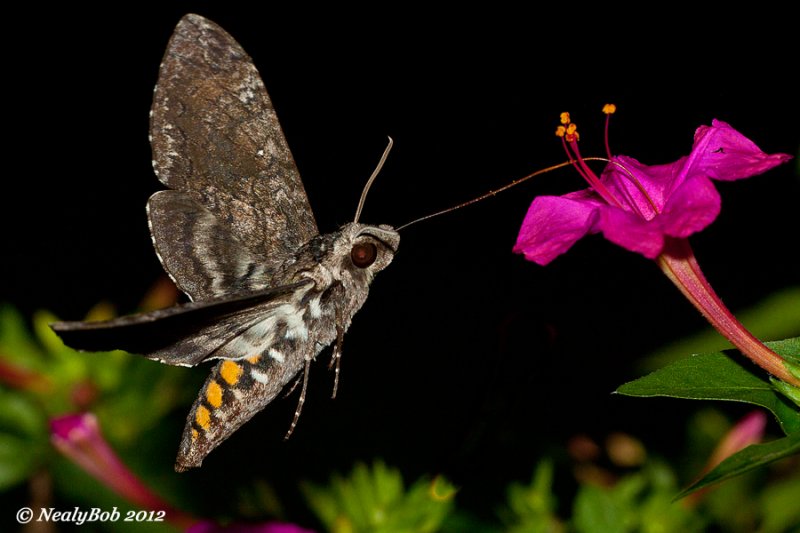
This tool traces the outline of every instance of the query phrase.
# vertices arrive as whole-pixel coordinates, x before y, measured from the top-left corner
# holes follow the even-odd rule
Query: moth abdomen
[[[236,360],[221,360],[215,367],[206,381],[187,418],[179,453],[176,469],[180,471],[199,466],[208,454],[275,398],[303,367],[305,358],[296,354],[272,346],[264,352]]]

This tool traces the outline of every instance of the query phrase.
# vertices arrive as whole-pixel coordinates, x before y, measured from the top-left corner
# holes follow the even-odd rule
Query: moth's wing
[[[161,66],[151,114],[151,137],[154,170],[161,182],[173,189],[189,193],[214,216],[229,227],[229,232],[255,257],[259,258],[268,272],[272,272],[300,246],[318,233],[302,182],[263,83],[252,61],[237,42],[219,26],[198,15],[190,14],[182,18],[171,37]],[[186,249],[173,230],[173,223],[168,215],[150,219],[153,238],[161,252],[164,267],[182,287],[202,286],[206,282],[193,278],[199,274],[196,270],[181,271],[181,263],[171,260]],[[210,250],[192,251],[198,261],[205,261]],[[189,294],[196,300],[210,296],[203,291]],[[173,249],[181,250],[174,253],[164,253]]]
[[[209,211],[193,193],[165,190],[151,196],[147,208],[155,250],[160,260],[180,289],[195,299],[203,300],[224,294],[230,294],[267,288],[271,277],[263,260],[243,244],[227,225]]]
[[[165,363],[175,365],[192,366],[209,359],[229,357],[244,357],[249,354],[231,351],[228,345],[244,332],[273,314],[284,305],[298,298],[304,286],[310,286],[314,283],[308,280],[269,289],[199,302],[193,302],[164,309],[100,322],[59,322],[50,325],[67,345],[80,350],[93,351],[106,351],[120,349]]]

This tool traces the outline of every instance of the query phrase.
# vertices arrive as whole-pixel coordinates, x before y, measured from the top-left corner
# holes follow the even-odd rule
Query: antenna
[[[382,168],[389,154],[393,145],[393,140],[390,135],[388,138],[388,144],[381,157],[377,166],[368,180],[362,192],[353,223],[357,223],[361,214],[368,191]]]

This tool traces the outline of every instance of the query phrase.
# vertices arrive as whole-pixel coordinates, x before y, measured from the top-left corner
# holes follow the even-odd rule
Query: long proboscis
[[[482,195],[452,207],[435,212],[413,220],[397,228],[396,232],[419,222],[448,213],[481,201],[520,184],[536,176],[568,166],[573,165],[575,161],[567,161],[542,169],[538,170],[521,178],[514,180],[508,184],[500,188],[492,190]],[[598,160],[607,161],[605,158],[584,158],[584,160]]]

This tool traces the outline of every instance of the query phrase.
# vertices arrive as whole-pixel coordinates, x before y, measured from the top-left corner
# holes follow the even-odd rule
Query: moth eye
[[[363,269],[368,267],[374,263],[377,257],[377,248],[375,244],[371,243],[361,243],[353,246],[351,250],[351,260],[355,266]]]

